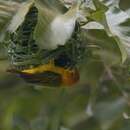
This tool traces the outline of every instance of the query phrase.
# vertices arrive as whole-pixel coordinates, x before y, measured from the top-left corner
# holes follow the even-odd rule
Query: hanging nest
[[[10,58],[11,64],[11,69],[9,69],[10,72],[14,72],[17,73],[28,82],[35,83],[43,84],[51,86],[59,85],[63,84],[66,85],[70,85],[79,80],[79,75],[78,70],[77,68],[78,64],[82,58],[85,51],[85,47],[80,38],[79,31],[80,31],[78,22],[76,26],[76,27],[71,39],[63,46],[59,46],[54,50],[50,50],[40,49],[37,44],[33,38],[33,33],[37,24],[38,16],[38,9],[33,5],[28,12],[23,23],[22,24],[14,33],[10,34],[10,37],[11,41],[8,46],[8,53]]]

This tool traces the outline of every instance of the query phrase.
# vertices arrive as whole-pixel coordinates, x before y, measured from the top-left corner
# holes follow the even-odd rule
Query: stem
[[[52,117],[51,115],[51,120],[48,126],[48,129],[46,130],[60,130],[60,129],[62,125],[62,118],[64,110],[64,105],[65,107],[66,101],[65,103],[66,95],[65,88],[61,88],[60,91],[60,93],[58,97],[59,97],[58,103],[56,104],[57,106],[55,112],[54,110]]]

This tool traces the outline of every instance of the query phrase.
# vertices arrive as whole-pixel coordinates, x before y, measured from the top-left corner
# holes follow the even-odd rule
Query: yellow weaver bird
[[[79,73],[76,67],[70,67],[72,68],[66,67],[65,66],[67,65],[68,61],[64,61],[67,59],[63,60],[60,59],[56,60],[50,60],[49,63],[37,66],[37,67],[21,70],[22,71],[13,69],[7,70],[10,72],[16,73],[20,75],[24,80],[30,83],[39,84],[49,86],[71,86],[78,82],[79,80]],[[66,57],[61,57],[64,58]]]

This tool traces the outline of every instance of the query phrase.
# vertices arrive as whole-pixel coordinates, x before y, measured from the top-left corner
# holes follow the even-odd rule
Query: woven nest
[[[13,68],[21,70],[22,69],[28,68],[44,64],[47,64],[50,60],[54,59],[54,60],[63,55],[69,59],[70,61],[71,66],[75,66],[80,59],[82,59],[83,53],[85,50],[85,48],[80,39],[80,35],[79,37],[78,32],[79,30],[77,25],[71,39],[63,46],[61,46],[57,47],[57,49],[49,51],[49,50],[40,49],[33,38],[33,34],[35,27],[37,23],[38,17],[38,11],[36,7],[34,6],[32,6],[26,16],[24,21],[21,26],[17,29],[15,33],[10,34],[10,37],[11,41],[8,46],[8,52],[11,62],[11,66],[12,64]]]

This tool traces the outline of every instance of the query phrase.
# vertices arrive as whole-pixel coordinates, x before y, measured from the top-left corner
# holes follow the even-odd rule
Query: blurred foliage
[[[28,10],[29,5],[25,3],[21,5],[22,0],[11,0],[7,2],[0,0],[0,34],[1,38],[0,59],[0,130],[80,130],[78,129],[87,130],[85,129],[93,130],[130,130],[130,95],[129,97],[130,89],[130,76],[129,72],[130,70],[129,66],[130,64],[129,57],[130,31],[129,4],[129,0],[120,0],[120,2],[115,0],[102,0],[102,2],[96,0],[90,1],[86,1],[82,8],[81,13],[87,19],[87,23],[82,28],[80,34],[81,39],[86,43],[87,53],[79,67],[81,77],[79,83],[71,87],[63,88],[52,88],[41,86],[36,86],[26,83],[16,75],[11,74],[6,71],[9,66],[10,62],[8,58],[7,52],[4,46],[7,37],[5,37],[7,31],[11,26],[14,29],[21,24]],[[10,26],[10,20],[13,21]],[[53,5],[52,0],[50,0],[51,4]],[[17,17],[16,24],[14,21]],[[25,7],[23,11],[23,6]],[[15,11],[20,9],[20,11]]]

